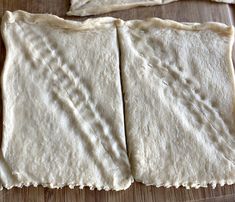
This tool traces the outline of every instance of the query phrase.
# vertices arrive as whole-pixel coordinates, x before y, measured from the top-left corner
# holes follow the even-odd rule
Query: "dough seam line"
[[[122,71],[122,56],[120,40],[120,35],[118,30],[118,26],[116,25],[115,25],[117,41],[118,55],[119,67],[120,83],[121,90],[122,102],[123,117],[124,127],[125,142],[126,150],[129,162],[130,162],[129,149],[128,151],[127,137],[126,120],[125,104],[124,95],[125,92],[124,91],[123,84],[124,80],[123,82]],[[130,163],[130,169],[131,167],[131,165]],[[132,169],[131,169],[131,173],[132,173]],[[133,175],[132,176],[133,178]]]

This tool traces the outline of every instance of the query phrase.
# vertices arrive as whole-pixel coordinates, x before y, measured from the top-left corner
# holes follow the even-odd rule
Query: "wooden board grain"
[[[195,201],[218,202],[222,201],[231,202],[235,201],[235,185],[230,186],[218,187],[216,189],[208,188],[204,188],[187,190],[184,188],[174,189],[176,188],[158,188],[151,186],[147,187],[139,183],[134,183],[128,190],[119,192],[111,191],[108,192],[95,190],[91,191],[87,188],[81,190],[77,188],[72,190],[67,187],[58,190],[39,187],[35,188],[33,187],[18,189],[20,188],[14,188],[10,190],[4,190],[0,192],[0,201],[6,202],[7,201],[13,202],[14,201],[47,202],[63,202],[67,201],[70,202],[74,201],[85,202],[93,201],[98,202],[106,202],[110,201],[115,202],[129,202],[146,201],[150,202],[177,201]],[[144,8],[144,7],[115,12],[99,16],[109,16],[118,17],[126,20],[129,19],[142,19],[152,17],[159,17],[165,19],[170,19],[182,22],[197,22],[216,21],[228,24],[235,24],[235,5],[218,4],[205,1],[187,1],[175,2],[167,5]],[[69,17],[66,16],[66,12],[69,8],[69,0],[0,0],[0,18],[7,9],[12,11],[20,9],[35,13],[51,13],[67,19],[79,20],[83,20],[87,18]],[[2,71],[5,57],[5,49],[1,38],[0,43],[0,67]],[[2,123],[2,107],[1,108],[0,118]],[[233,54],[234,62],[235,60],[235,54]],[[2,101],[0,101],[0,105],[2,105]]]

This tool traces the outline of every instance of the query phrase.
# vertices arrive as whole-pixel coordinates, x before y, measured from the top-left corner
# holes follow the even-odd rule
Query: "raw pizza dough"
[[[47,187],[56,188],[67,185],[71,187],[78,186],[109,190],[109,189],[120,190],[128,188],[132,182],[129,161],[127,156],[124,129],[124,124],[119,67],[119,56],[117,42],[117,31],[112,18],[106,18],[90,20],[83,23],[67,21],[51,15],[35,15],[20,11],[11,13],[7,11],[2,20],[2,33],[6,47],[7,53],[2,80],[4,111],[4,129],[1,152],[0,171],[1,187],[9,188],[16,186],[42,185]]]
[[[114,11],[123,10],[140,6],[151,6],[165,4],[176,1],[178,0],[71,0],[71,5],[70,10],[66,13],[69,15],[86,16],[91,15],[95,15],[109,12]],[[211,0],[213,1],[234,4],[235,0]]]
[[[176,22],[157,19],[151,19],[146,21],[140,21],[136,20],[120,23],[118,31],[120,40],[121,54],[121,71],[125,105],[125,119],[128,150],[134,179],[148,185],[152,185],[169,187],[174,186],[196,187],[219,184],[223,185],[235,183],[235,100],[234,75],[232,61],[233,28],[220,23],[192,24],[181,24]]]
[[[175,186],[195,187],[220,184],[231,184],[235,182],[235,129],[234,118],[235,112],[234,75],[231,57],[233,40],[233,28],[219,23],[193,24],[184,24],[155,18],[145,21],[124,21],[112,18],[101,18],[80,22],[67,21],[51,15],[33,15],[20,11],[12,13],[8,11],[3,18],[2,33],[7,50],[7,55],[2,80],[4,111],[4,129],[0,161],[0,169],[1,187],[10,188],[14,186],[42,185],[50,187],[75,186],[119,190],[128,188],[133,180],[132,173],[136,180],[151,185],[170,187]],[[129,155],[131,163],[132,175],[126,151],[124,128],[123,103],[125,107],[125,123]],[[125,103],[122,102],[122,92],[124,96]]]

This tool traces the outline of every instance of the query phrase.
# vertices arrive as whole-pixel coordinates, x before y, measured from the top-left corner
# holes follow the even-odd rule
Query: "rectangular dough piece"
[[[121,71],[125,105],[125,117],[128,151],[134,179],[148,185],[163,186],[168,187],[173,186],[196,187],[206,187],[209,183],[213,186],[235,183],[235,104],[234,71],[231,57],[233,40],[233,28],[220,23],[190,24],[183,24],[172,21],[156,19],[142,21],[136,20],[120,23],[118,31],[120,40],[121,54]]]
[[[15,186],[19,187],[33,185],[42,185],[46,187],[56,188],[68,185],[72,188],[76,186],[88,186],[92,189],[118,190],[127,189],[133,181],[126,151],[123,111],[119,66],[119,52],[117,44],[117,32],[113,18],[103,18],[79,22],[67,21],[52,15],[40,14],[36,15],[20,11],[12,12],[6,12],[2,21],[2,33],[7,52],[2,81],[4,112],[4,128],[1,152],[0,169],[1,187],[11,188]]]
[[[178,1],[176,0],[71,0],[71,4],[70,9],[67,13],[67,15],[84,16],[92,15],[96,15],[106,13],[113,11],[123,10],[141,6],[150,6],[166,4],[171,2]],[[211,0],[218,2],[234,4],[235,0]]]

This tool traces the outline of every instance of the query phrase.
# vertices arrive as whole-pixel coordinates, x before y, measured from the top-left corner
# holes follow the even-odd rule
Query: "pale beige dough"
[[[118,28],[121,53],[121,71],[125,105],[125,119],[128,150],[134,179],[148,185],[163,186],[168,187],[172,186],[199,187],[205,187],[211,183],[213,187],[217,184],[230,184],[235,183],[235,101],[234,74],[231,56],[233,40],[233,28],[219,23],[191,24],[182,24],[172,21],[166,21],[158,19],[152,19],[144,21],[134,20],[120,23]]]
[[[219,23],[191,24],[183,24],[172,21],[162,20],[156,18],[144,21],[124,21],[112,18],[101,18],[80,22],[67,21],[51,15],[34,15],[19,11],[13,13],[7,12],[3,18],[2,33],[7,50],[7,54],[2,79],[2,83],[4,111],[3,136],[0,160],[0,171],[1,187],[10,188],[14,186],[42,185],[47,187],[80,186],[88,186],[92,188],[121,190],[129,187],[134,178],[148,185],[197,187],[220,184],[231,184],[235,182],[235,131],[234,116],[235,112],[234,75],[231,56],[233,40],[233,28]],[[123,104],[125,108],[125,123],[128,148],[132,171],[131,175],[125,144]],[[122,100],[122,92],[124,96],[124,104]]]
[[[62,187],[66,185],[79,187],[88,186],[92,189],[118,190],[127,189],[133,181],[127,156],[124,129],[123,109],[121,91],[119,67],[119,56],[117,42],[117,31],[112,18],[89,20],[83,23],[67,21],[51,15],[35,15],[20,11],[8,12],[4,15],[2,23],[2,34],[6,47],[7,53],[2,80],[4,111],[3,135],[0,164],[0,175],[1,187],[9,188],[16,186],[42,185],[48,187],[55,188]]]
[[[83,16],[94,15],[111,12],[111,11],[115,11],[128,9],[140,6],[150,6],[166,4],[171,2],[178,1],[176,0],[71,0],[71,4],[70,9],[67,13],[69,15]],[[212,1],[225,3],[229,3],[234,4],[235,0],[212,0]]]

